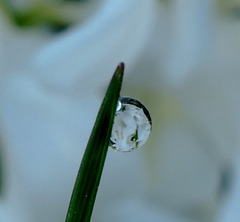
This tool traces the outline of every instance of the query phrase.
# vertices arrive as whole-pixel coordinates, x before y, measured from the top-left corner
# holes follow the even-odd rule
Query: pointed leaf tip
[[[125,66],[123,62],[121,62],[120,64],[119,62],[118,68],[124,69]]]
[[[119,63],[115,71],[114,76],[118,76],[121,80],[122,79],[124,72],[124,68],[125,66],[123,62],[122,62],[120,63]]]

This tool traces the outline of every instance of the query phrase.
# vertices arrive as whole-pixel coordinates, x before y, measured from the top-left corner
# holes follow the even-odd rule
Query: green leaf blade
[[[91,217],[92,212],[96,196],[100,180],[104,164],[108,148],[111,135],[112,127],[116,110],[117,103],[119,98],[122,83],[124,68],[124,64],[120,63],[117,68],[113,76],[99,111],[87,146],[82,160],[73,191],[67,215],[66,222],[89,222]]]

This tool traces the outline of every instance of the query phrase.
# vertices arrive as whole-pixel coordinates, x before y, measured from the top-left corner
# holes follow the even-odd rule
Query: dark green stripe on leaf
[[[117,104],[119,97],[123,76],[124,68],[124,64],[120,63],[115,72],[110,83],[104,99],[100,108],[99,112],[84,154],[77,177],[73,191],[67,215],[66,222],[89,222],[90,220],[94,204],[101,176],[105,160],[109,144],[112,128],[114,118]]]

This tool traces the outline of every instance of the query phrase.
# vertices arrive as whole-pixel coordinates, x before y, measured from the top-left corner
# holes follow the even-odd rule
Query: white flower
[[[231,208],[239,202],[239,197],[230,199],[229,207],[225,208],[221,204],[229,192],[234,170],[240,171],[239,166],[234,158],[239,152],[239,115],[240,105],[238,96],[239,88],[239,28],[238,22],[213,14],[213,2],[198,0],[194,2],[186,0],[172,1],[166,5],[153,0],[122,0],[117,1],[105,0],[94,13],[88,16],[86,20],[57,35],[52,35],[41,29],[16,29],[1,15],[0,38],[0,62],[1,66],[0,95],[0,113],[2,149],[4,177],[4,195],[0,203],[0,221],[13,222],[64,221],[69,200],[81,158],[83,153],[105,89],[117,64],[122,61],[126,63],[126,72],[122,92],[123,96],[135,97],[147,106],[152,116],[153,128],[149,141],[143,148],[131,153],[122,154],[109,150],[91,221],[169,221],[173,222],[208,221],[234,222],[239,220],[237,212],[231,219]],[[237,191],[238,183],[233,187]]]

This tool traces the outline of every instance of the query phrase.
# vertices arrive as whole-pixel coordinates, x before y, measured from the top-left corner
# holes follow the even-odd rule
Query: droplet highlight
[[[151,117],[148,111],[144,105],[137,100],[129,97],[120,97],[117,105],[112,132],[110,140],[110,147],[117,151],[122,152],[129,152],[135,149],[142,147],[147,141],[151,131],[152,125]]]

